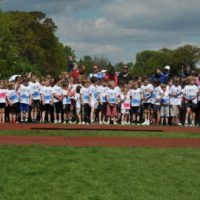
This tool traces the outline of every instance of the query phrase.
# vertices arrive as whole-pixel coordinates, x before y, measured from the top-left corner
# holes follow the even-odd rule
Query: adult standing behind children
[[[132,77],[128,70],[129,70],[127,65],[124,65],[123,68],[123,72],[120,72],[118,76],[119,84],[119,85],[123,86],[121,85],[128,84],[132,79]]]

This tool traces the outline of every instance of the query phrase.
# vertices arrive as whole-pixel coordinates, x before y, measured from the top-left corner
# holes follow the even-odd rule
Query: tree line
[[[129,71],[134,75],[147,75],[153,72],[158,67],[162,68],[166,65],[170,65],[173,72],[181,71],[182,67],[189,64],[192,69],[196,69],[197,64],[200,60],[200,49],[198,46],[190,45],[186,45],[173,50],[167,49],[166,48],[155,51],[150,51],[148,50],[140,52],[136,55],[136,59],[135,63],[126,63],[120,62],[114,65],[112,65],[106,55],[98,57],[98,56],[93,57],[87,54],[82,58],[76,61],[76,56],[72,48],[60,42],[58,37],[55,34],[57,27],[53,20],[51,18],[47,17],[45,13],[37,11],[33,12],[28,12],[14,11],[6,12],[0,11],[0,78],[6,78],[13,74],[20,74],[23,72],[31,71],[41,76],[48,74],[57,75],[62,71],[66,71],[68,62],[76,62],[80,65],[84,65],[86,68],[86,73],[91,72],[93,66],[98,65],[103,69],[107,69],[114,67],[116,71],[121,71],[124,64],[128,65],[131,70]],[[72,61],[71,58],[75,58]]]

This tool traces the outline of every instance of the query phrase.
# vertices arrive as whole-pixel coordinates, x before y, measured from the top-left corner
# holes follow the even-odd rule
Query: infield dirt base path
[[[123,132],[121,137],[116,137],[90,136],[92,137],[86,136],[77,137],[55,136],[0,136],[0,145],[39,145],[62,146],[72,146],[87,147],[91,146],[108,147],[144,147],[171,148],[175,147],[186,148],[200,148],[200,138],[151,138],[127,137],[123,137]],[[33,135],[36,130],[55,130],[59,131],[76,130],[83,130],[87,131],[91,130],[102,131],[100,130],[125,131],[139,131],[164,132],[173,132],[179,133],[187,132],[200,134],[200,128],[183,127],[159,126],[161,127],[150,126],[146,127],[142,126],[131,126],[109,125],[88,125],[90,126],[82,125],[65,125],[43,124],[0,124],[0,130],[26,130],[33,131]]]
[[[22,146],[37,145],[60,146],[69,146],[88,147],[92,146],[103,147],[142,147],[165,148],[171,148],[175,147],[184,148],[200,148],[200,139],[188,138],[141,138],[119,137],[93,137],[95,136],[87,137],[73,137],[53,136],[0,136],[0,145],[13,145]]]

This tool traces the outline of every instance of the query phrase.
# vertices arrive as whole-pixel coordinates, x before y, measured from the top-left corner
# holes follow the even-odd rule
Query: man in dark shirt
[[[124,65],[123,68],[123,72],[120,72],[118,76],[119,84],[120,85],[128,84],[128,82],[132,80],[132,76],[129,74],[128,70],[128,66]]]

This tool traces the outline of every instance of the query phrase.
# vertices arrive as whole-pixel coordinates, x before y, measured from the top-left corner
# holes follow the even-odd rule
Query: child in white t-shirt
[[[106,95],[107,103],[107,114],[106,112],[108,119],[107,124],[110,124],[110,121],[113,120],[113,124],[117,124],[117,105],[116,107],[118,100],[119,94],[117,90],[115,88],[115,83],[114,81],[110,81],[108,85],[109,87],[109,88]]]
[[[6,102],[7,88],[6,90],[4,81],[0,81],[0,123],[5,123],[5,114]]]
[[[62,111],[62,103],[63,95],[63,91],[61,87],[61,82],[58,78],[56,81],[55,79],[55,85],[53,87],[54,104],[54,121],[55,125],[57,123],[61,123],[62,121],[61,115]]]
[[[160,112],[161,104],[160,106],[161,98],[162,94],[163,96],[163,91],[161,90],[160,83],[156,81],[154,81],[153,84],[154,88],[150,99],[151,102],[153,107],[153,111],[152,118],[154,117],[155,125],[159,125],[160,123]]]
[[[184,88],[183,94],[184,96],[186,109],[185,120],[185,125],[186,127],[190,125],[193,126],[195,126],[195,119],[196,115],[195,113],[195,109],[197,109],[197,100],[198,92],[198,88],[195,84],[195,79],[193,77],[189,77],[191,78],[188,78],[188,83]],[[191,124],[189,124],[190,114],[192,119]]]
[[[9,89],[7,93],[7,99],[9,111],[9,122],[12,123],[16,123],[17,119],[17,115],[19,112],[19,98],[17,92],[16,92],[14,83],[10,83],[8,86],[8,90]]]
[[[81,114],[81,99],[80,94],[81,86],[79,85],[76,87],[76,91],[74,99],[75,100],[75,104],[76,112],[77,120],[76,120],[79,125],[82,123]]]
[[[135,83],[134,83],[133,87],[130,91],[131,101],[131,108],[132,118],[133,124],[139,125],[140,124],[140,120],[141,104],[141,89],[138,84],[137,82]]]
[[[182,95],[183,97],[182,88],[180,84],[179,85],[179,80],[174,80],[174,84],[170,87],[169,91],[170,103],[170,114],[172,118],[172,124],[175,125],[183,125],[180,123],[179,116],[180,110],[182,106]]]
[[[80,90],[80,95],[81,103],[83,110],[82,108],[83,114],[83,119],[82,124],[84,124],[88,125],[90,122],[90,104],[89,106],[90,100],[90,95],[89,82],[88,80],[84,80],[82,83],[82,87],[83,86]]]
[[[143,85],[141,87],[142,103],[144,115],[144,123],[143,121],[142,125],[148,125],[146,126],[150,125],[151,109],[152,107],[151,106],[150,99],[154,88],[152,84],[148,82],[150,81],[148,79],[146,76],[143,81]]]
[[[164,121],[165,121],[165,124],[168,125],[169,125],[170,110],[170,106],[169,103],[170,105],[169,98],[169,92],[167,88],[166,84],[161,84],[160,86],[162,90],[163,94],[161,96],[161,106],[160,113],[161,121],[161,125],[164,125]]]
[[[28,82],[28,79],[24,78],[21,85],[20,84],[19,93],[20,108],[20,112],[21,122],[26,121],[24,122],[28,122],[28,118],[29,114],[30,106],[32,103],[32,92]]]
[[[125,87],[124,89],[123,87],[121,94],[120,93],[121,107],[121,123],[122,125],[129,124],[130,124],[130,111],[131,107],[130,103],[131,99],[130,101],[130,95],[129,91],[127,87]]]
[[[45,82],[45,86],[42,87],[41,92],[42,105],[44,106],[44,109],[42,113],[42,121],[44,124],[45,120],[45,115],[47,114],[49,124],[51,121],[51,113],[53,102],[53,88],[51,86],[51,82],[48,78]]]
[[[70,123],[68,124],[72,124],[71,117],[72,119],[72,109],[73,111],[72,99],[75,95],[75,93],[70,89],[68,84],[63,84],[63,100],[62,100],[64,116],[63,115],[64,119],[63,124]]]

